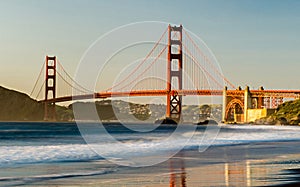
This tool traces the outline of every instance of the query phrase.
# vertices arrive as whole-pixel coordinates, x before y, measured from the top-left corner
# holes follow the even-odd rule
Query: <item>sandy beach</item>
[[[285,142],[269,142],[230,146],[219,146],[211,147],[204,152],[200,153],[195,150],[182,151],[174,157],[165,162],[154,166],[136,168],[118,166],[104,160],[96,161],[69,162],[45,164],[39,164],[8,168],[0,171],[1,178],[0,183],[1,186],[13,186],[17,185],[28,186],[146,186],[150,187],[159,186],[249,186],[278,186],[291,185],[299,182],[300,154],[299,141],[289,141]],[[56,173],[64,173],[64,175],[56,175]],[[15,177],[9,179],[13,174]],[[7,180],[4,179],[7,175]]]

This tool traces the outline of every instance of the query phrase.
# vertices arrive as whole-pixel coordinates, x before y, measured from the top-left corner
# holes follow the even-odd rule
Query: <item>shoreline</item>
[[[121,166],[107,160],[102,159],[101,155],[95,153],[84,141],[80,135],[75,123],[62,125],[54,123],[37,123],[37,125],[30,123],[18,123],[10,128],[10,124],[2,123],[2,134],[1,155],[0,186],[13,186],[17,185],[30,186],[159,186],[167,186],[171,183],[178,184],[183,182],[182,186],[254,186],[281,185],[283,180],[290,182],[299,182],[290,175],[286,175],[286,171],[297,172],[300,167],[300,142],[299,129],[294,127],[284,127],[278,128],[271,126],[265,126],[223,125],[217,138],[205,151],[199,152],[198,147],[207,143],[201,141],[201,137],[196,133],[194,139],[187,143],[185,148],[170,159],[165,153],[172,149],[172,144],[183,143],[182,137],[176,137],[170,146],[162,147],[158,146],[154,154],[134,154],[135,159],[129,162],[119,154],[126,154],[126,146],[143,151],[145,146],[151,146],[159,137],[164,138],[174,127],[151,134],[147,140],[144,133],[136,139],[130,130],[124,129],[117,125],[109,128],[111,134],[123,141],[125,149],[114,144],[106,149],[117,162],[134,164],[142,159],[150,159],[168,160],[158,164],[146,167],[129,167]],[[199,134],[205,132],[206,126],[198,126]],[[119,148],[124,151],[119,152]]]
[[[300,127],[300,123],[299,125],[291,124],[278,124],[280,123],[274,124],[264,124],[252,122],[253,123],[218,123],[218,125],[214,124],[203,124],[191,123],[185,122],[187,123],[183,123],[180,125],[186,125],[205,126],[249,126],[268,126],[272,127],[273,126],[292,127]],[[3,123],[15,123],[34,124],[41,124],[39,123],[48,124],[77,124],[77,122],[75,121],[0,121],[0,126],[2,122]],[[108,124],[113,125],[117,125],[122,124],[122,122],[116,121],[101,121],[101,123],[105,125]],[[99,123],[99,121],[81,121],[79,122],[85,124],[83,123],[89,124],[87,123],[94,124]],[[127,122],[125,123],[136,124],[144,124],[159,125],[155,123],[143,123],[131,122]],[[167,125],[174,126],[174,124],[159,124],[160,125]]]
[[[24,182],[21,176],[19,183],[25,182],[24,186],[118,186],[147,186],[151,187],[158,186],[167,186],[173,183],[183,186],[267,186],[278,186],[295,184],[299,184],[300,180],[292,176],[299,176],[300,160],[300,148],[292,149],[297,145],[299,145],[299,141],[291,142],[267,142],[247,144],[243,145],[211,147],[204,152],[200,153],[196,150],[184,150],[177,154],[172,158],[162,163],[152,166],[135,168],[120,166],[105,160],[101,160],[82,162],[70,162],[27,165],[21,167],[11,168],[7,168],[1,172],[2,176],[6,172],[22,175],[29,169],[36,172],[43,171],[43,174],[37,177],[27,177]],[[62,175],[56,174],[61,171]]]

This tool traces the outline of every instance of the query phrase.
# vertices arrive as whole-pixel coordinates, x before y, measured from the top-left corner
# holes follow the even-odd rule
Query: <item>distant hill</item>
[[[5,88],[0,86],[0,121],[43,121],[44,115],[44,104],[37,101],[31,98],[27,95],[23,93]],[[72,119],[73,114],[72,111],[65,107],[61,106],[56,106],[57,116],[57,120],[60,121],[64,121]]]
[[[43,120],[44,111],[43,110],[43,105],[35,100],[31,99],[28,95],[12,90],[10,90],[0,86],[0,120],[3,121],[34,121]]]
[[[0,121],[43,121],[44,115],[44,104],[37,101],[31,98],[27,95],[23,93],[5,88],[0,85]],[[85,119],[89,120],[91,116],[89,116],[89,110],[88,110],[91,105],[95,105],[100,119],[105,120],[115,120],[117,119],[114,112],[119,112],[118,107],[122,107],[127,102],[122,102],[118,105],[117,101],[117,107],[113,108],[112,104],[110,100],[105,100],[103,101],[96,101],[95,103],[89,102],[76,102],[72,104],[67,107],[56,105],[56,117],[57,121],[70,121],[74,120],[73,110],[74,104],[82,109],[81,111],[85,111]]]
[[[91,120],[91,119],[98,120],[98,119],[105,120],[117,120],[116,115],[115,117],[114,111],[118,111],[118,109],[113,107],[110,100],[106,100],[102,101],[96,101],[95,103],[91,102],[76,102],[72,104],[69,105],[68,109],[72,111],[73,111],[73,107],[80,108],[80,110],[81,114],[77,114],[79,115],[81,120]],[[97,118],[95,119],[95,116],[92,116],[91,112],[89,111],[91,108],[92,107],[96,107],[96,108],[99,118],[96,116]]]

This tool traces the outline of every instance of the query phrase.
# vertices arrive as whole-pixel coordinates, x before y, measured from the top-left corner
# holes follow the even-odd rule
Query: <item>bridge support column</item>
[[[246,86],[244,94],[244,120],[242,121],[247,122],[248,120],[248,109],[251,108],[251,94],[249,88],[249,86]]]
[[[227,86],[225,86],[223,92],[223,97],[222,112],[222,122],[225,123],[226,121],[226,113],[227,99]]]
[[[55,121],[56,119],[56,115],[55,102],[48,103],[48,99],[55,99],[56,97],[56,58],[55,56],[53,57],[46,56],[46,68],[45,87],[45,94],[44,113],[44,120],[51,120]]]
[[[178,27],[174,26],[173,27],[169,25],[168,28],[168,45],[167,68],[167,89],[168,93],[167,97],[166,118],[170,118],[175,121],[178,122],[180,121],[182,105],[182,96],[177,93],[171,91],[174,89],[181,90],[182,90],[182,35],[182,24]],[[172,32],[176,37],[175,33],[177,34],[177,38],[172,38]]]
[[[264,97],[258,97],[257,100],[257,107],[258,109],[262,109],[264,105]],[[261,91],[265,89],[261,86],[259,89]]]

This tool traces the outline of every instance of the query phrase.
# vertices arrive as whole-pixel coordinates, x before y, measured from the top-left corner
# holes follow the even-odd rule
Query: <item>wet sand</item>
[[[82,162],[70,162],[28,165],[9,168],[0,171],[0,186],[14,186],[18,185],[27,186],[150,186],[209,186],[292,186],[300,182],[300,142],[296,141],[288,142],[272,142],[258,143],[230,146],[219,146],[211,147],[206,151],[201,153],[196,150],[190,150],[182,151],[174,157],[163,163],[153,166],[138,168],[134,168],[118,166],[105,160]]]

